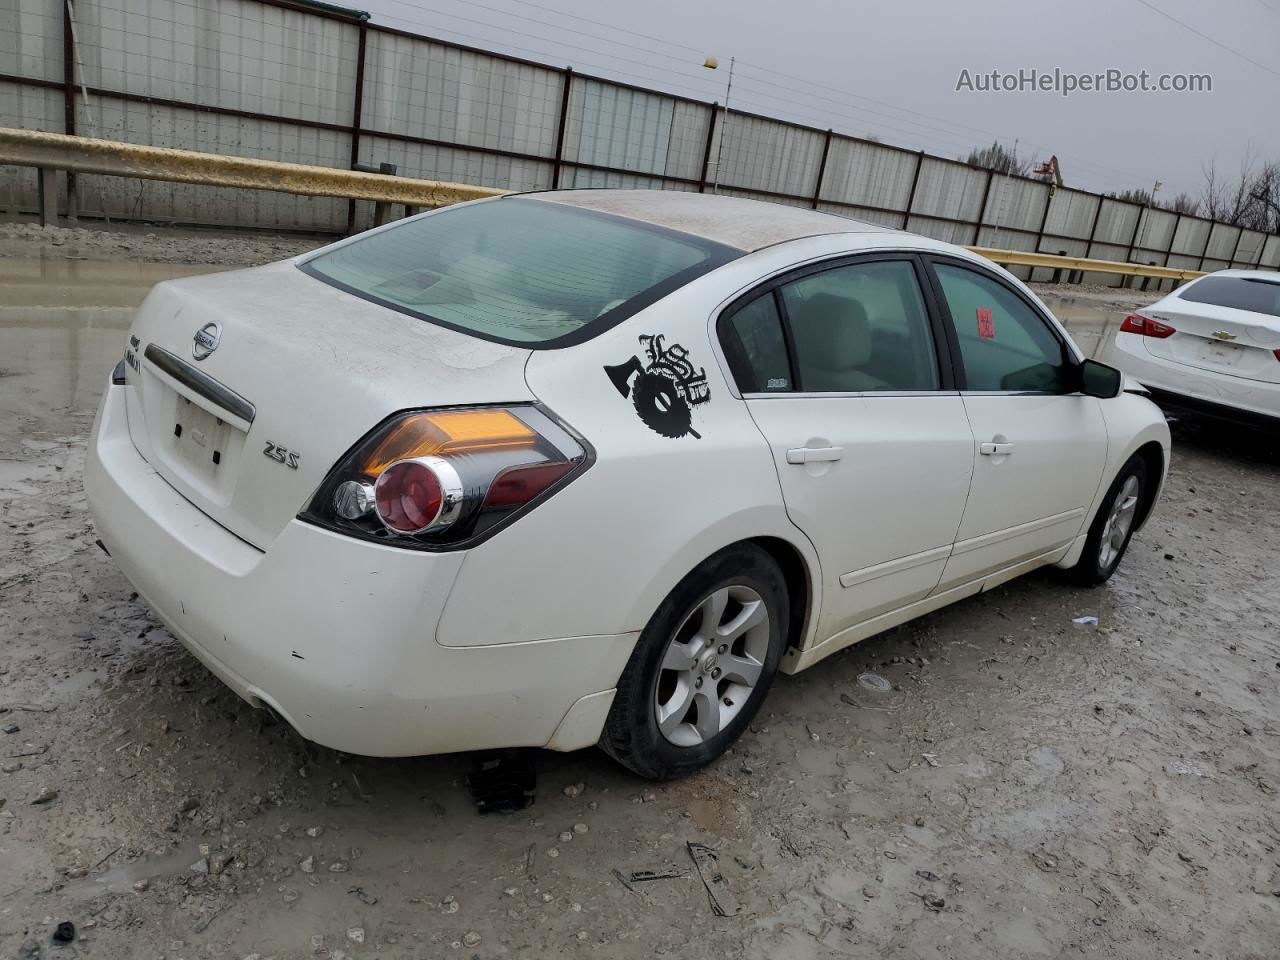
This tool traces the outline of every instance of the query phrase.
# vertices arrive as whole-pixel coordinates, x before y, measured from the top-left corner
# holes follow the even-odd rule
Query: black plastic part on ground
[[[533,752],[529,750],[506,750],[477,756],[473,770],[468,776],[468,785],[480,814],[499,812],[508,813],[524,809],[534,802],[536,789],[536,772]]]

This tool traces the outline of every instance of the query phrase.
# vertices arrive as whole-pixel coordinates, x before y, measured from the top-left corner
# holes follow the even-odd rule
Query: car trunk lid
[[[158,473],[204,513],[263,551],[295,515],[346,451],[387,416],[408,408],[531,400],[523,372],[528,350],[492,343],[381,307],[311,278],[289,263],[160,283],[138,310],[131,332],[129,427],[136,448]]]
[[[1142,315],[1172,326],[1176,332],[1165,338],[1144,337],[1143,341],[1149,353],[1154,356],[1210,371],[1259,381],[1280,382],[1280,361],[1274,351],[1280,348],[1280,319],[1236,308],[1201,302],[1175,300],[1137,311]]]

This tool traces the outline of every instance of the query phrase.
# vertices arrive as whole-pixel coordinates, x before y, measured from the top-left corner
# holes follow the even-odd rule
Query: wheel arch
[[[1132,394],[1124,394],[1102,404],[1112,448],[1109,452],[1107,466],[1088,516],[1090,525],[1099,509],[1106,491],[1125,464],[1136,455],[1142,458],[1151,480],[1135,530],[1141,529],[1161,496],[1168,472],[1171,443],[1170,431],[1163,413],[1149,398]]]
[[[1142,528],[1159,500],[1167,477],[1170,445],[1169,427],[1157,407],[1145,398],[1129,395],[1115,401],[1114,409],[1104,403],[1109,433],[1114,445],[1109,451],[1107,464],[1079,532],[1070,549],[1054,566],[1070,570],[1080,559],[1088,533],[1102,507],[1107,492],[1122,468],[1134,455],[1142,457],[1152,481],[1144,497],[1141,514],[1135,526],[1135,533]]]
[[[679,583],[709,557],[739,544],[751,544],[763,550],[779,565],[787,587],[790,609],[786,641],[787,648],[803,649],[810,645],[817,620],[816,612],[821,602],[821,578],[818,557],[812,545],[799,530],[787,524],[764,522],[754,525],[757,532],[745,530],[739,521],[703,532],[663,569],[660,579],[638,594],[641,599],[628,619],[634,629],[642,629],[662,602]]]
[[[786,648],[798,651],[804,649],[807,632],[814,619],[810,598],[814,593],[813,574],[800,551],[790,542],[779,537],[761,536],[742,541],[758,546],[770,555],[782,571],[788,592],[789,610],[786,639]]]
[[[1164,447],[1156,440],[1150,440],[1139,446],[1134,455],[1141,457],[1146,467],[1148,476],[1155,481],[1149,484],[1141,503],[1135,525],[1135,532],[1142,529],[1149,517],[1163,487],[1167,462],[1167,458]],[[1128,457],[1125,462],[1132,458]]]

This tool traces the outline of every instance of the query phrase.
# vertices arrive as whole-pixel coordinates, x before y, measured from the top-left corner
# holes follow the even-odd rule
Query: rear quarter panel
[[[455,646],[641,630],[664,597],[695,565],[724,546],[750,537],[773,536],[793,544],[813,572],[818,566],[811,544],[787,518],[771,453],[741,400],[735,397],[710,341],[709,316],[741,286],[742,269],[732,265],[698,280],[586,343],[562,349],[534,351],[526,367],[527,383],[538,399],[585,437],[595,449],[596,463],[574,482],[495,537],[468,552],[438,629],[439,643]],[[662,335],[664,348],[684,347],[695,373],[704,374],[710,399],[691,407],[694,435],[664,436],[640,418],[634,400],[634,375],[629,378],[631,397],[621,394],[606,369],[648,359],[642,337]]]

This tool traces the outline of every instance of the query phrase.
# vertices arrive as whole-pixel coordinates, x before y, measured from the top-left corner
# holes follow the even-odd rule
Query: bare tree
[[[1179,193],[1169,200],[1161,201],[1156,198],[1151,191],[1143,189],[1129,189],[1123,191],[1106,193],[1106,196],[1125,202],[1167,210],[1171,212],[1194,215],[1198,212],[1201,202],[1185,193]]]
[[[1233,225],[1240,225],[1256,202],[1250,195],[1252,182],[1255,176],[1253,155],[1251,151],[1242,159],[1239,174],[1235,177],[1219,174],[1215,161],[1211,160],[1202,167],[1204,182],[1201,204],[1208,218]]]
[[[1255,203],[1250,212],[1249,221],[1246,225],[1254,229],[1280,235],[1280,162],[1268,161],[1263,166],[1251,185],[1250,194]]]
[[[1239,173],[1233,177],[1220,175],[1212,161],[1203,167],[1204,181],[1202,205],[1205,215],[1217,220],[1249,229],[1272,233],[1280,233],[1280,163],[1274,160],[1259,162],[1256,151],[1250,149],[1241,162]]]
[[[990,146],[982,148],[973,148],[963,161],[967,164],[993,170],[998,173],[1028,177],[1034,160],[1033,156],[1024,159],[1017,156],[1016,148],[1006,147],[995,140]]]

